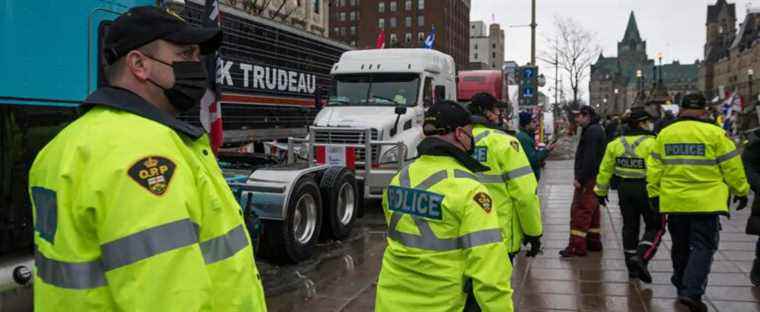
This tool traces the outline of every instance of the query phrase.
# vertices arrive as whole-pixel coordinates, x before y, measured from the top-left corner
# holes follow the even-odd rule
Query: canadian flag
[[[211,147],[214,153],[217,153],[222,144],[224,139],[221,112],[221,108],[219,100],[221,91],[218,87],[217,82],[221,72],[221,56],[218,51],[216,54],[207,56],[205,60],[209,77],[209,86],[200,104],[200,121],[205,130],[209,133]],[[206,0],[205,6],[207,19],[204,24],[220,27],[221,23],[221,17],[218,0]]]
[[[376,40],[376,48],[379,49],[384,49],[385,45],[385,35],[384,30],[381,30]]]

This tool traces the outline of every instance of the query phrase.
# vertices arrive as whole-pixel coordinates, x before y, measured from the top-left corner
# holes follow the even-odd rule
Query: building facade
[[[485,22],[481,21],[470,22],[469,55],[469,69],[494,69],[501,70],[504,62],[505,54],[505,35],[499,24],[491,24],[487,31]]]
[[[385,48],[420,48],[424,46],[424,40],[435,27],[436,37],[433,48],[450,55],[454,58],[457,68],[464,68],[468,62],[469,54],[469,24],[470,0],[333,0],[330,17],[330,37],[335,40],[343,42],[360,49],[371,49],[376,47],[376,41],[381,31],[385,33]]]
[[[622,114],[637,101],[641,101],[647,94],[647,90],[654,90],[654,84],[659,82],[659,90],[666,89],[671,101],[677,102],[681,95],[697,89],[698,75],[698,62],[694,64],[682,64],[676,60],[670,64],[657,63],[647,55],[647,43],[641,38],[634,13],[631,12],[623,38],[617,45],[617,57],[605,57],[602,53],[591,67],[590,81],[589,86],[590,104],[598,108],[602,114],[609,115]]]
[[[721,99],[731,92],[737,92],[748,104],[756,102],[760,90],[757,77],[760,73],[760,9],[748,9],[742,23],[737,27],[736,11],[735,4],[728,3],[724,0],[719,0],[713,5],[708,6],[706,28],[706,42],[704,46],[705,61],[701,65],[699,71],[699,86],[709,99]]]
[[[270,19],[302,29],[314,34],[325,37],[329,37],[329,0],[220,0],[220,3],[246,12],[250,14]]]

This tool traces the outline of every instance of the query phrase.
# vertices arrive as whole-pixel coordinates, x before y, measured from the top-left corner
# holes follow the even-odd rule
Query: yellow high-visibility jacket
[[[264,294],[240,208],[224,178],[203,132],[162,112],[132,92],[123,89],[109,87],[97,90],[87,101],[88,111],[59,133],[38,155],[30,171],[30,190],[34,211],[36,252],[34,290],[34,306],[37,311],[265,311]]]
[[[540,201],[537,194],[537,181],[526,155],[518,139],[500,131],[492,129],[480,124],[476,124],[473,129],[473,135],[476,142],[473,157],[491,169],[479,175],[482,181],[488,188],[494,199],[509,253],[519,252],[524,235],[537,236],[542,236],[542,222],[540,208]]]
[[[733,141],[726,135],[725,131],[710,122],[687,118],[679,118],[661,131],[657,136],[653,150],[647,163],[647,190],[650,198],[659,197],[661,213],[727,213],[728,207],[729,192],[742,196],[747,196],[749,188],[742,163]]]
[[[465,286],[471,284],[475,298],[483,311],[513,311],[512,292],[510,281],[512,267],[502,240],[499,223],[492,198],[474,174],[452,157],[428,155],[424,154],[396,175],[383,195],[382,204],[388,226],[388,245],[385,251],[378,283],[375,309],[380,312],[413,311],[463,311],[466,297]]]
[[[655,137],[653,133],[645,130],[633,130],[626,134],[615,139],[607,145],[604,157],[601,163],[594,190],[597,195],[604,196],[608,195],[609,184],[613,175],[626,179],[641,179],[643,182],[646,178],[646,161],[652,151],[655,141]]]

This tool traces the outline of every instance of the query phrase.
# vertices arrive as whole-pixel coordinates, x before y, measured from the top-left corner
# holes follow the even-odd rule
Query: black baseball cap
[[[425,135],[438,135],[447,134],[453,131],[457,128],[466,126],[471,124],[471,113],[465,107],[454,101],[443,101],[435,104],[428,109],[425,113],[425,117],[423,131]]]
[[[692,93],[685,95],[682,99],[681,104],[681,108],[686,109],[704,109],[706,106],[706,100],[704,96],[700,93]]]
[[[632,110],[629,116],[628,117],[628,121],[633,122],[639,122],[648,120],[652,119],[652,117],[649,113],[642,109],[638,109],[636,110]]]
[[[592,116],[596,114],[595,110],[590,106],[586,105],[581,107],[577,110],[573,110],[573,114],[580,114]]]
[[[103,53],[108,64],[112,64],[131,51],[141,47],[153,41],[161,39],[178,44],[199,44],[202,54],[208,54],[218,49],[222,40],[221,30],[217,27],[201,27],[189,24],[181,17],[172,11],[153,6],[139,6],[131,9],[117,18],[109,28],[105,40]]]
[[[472,96],[470,106],[470,111],[475,114],[481,114],[486,111],[493,110],[497,107],[498,100],[492,95],[483,91]]]

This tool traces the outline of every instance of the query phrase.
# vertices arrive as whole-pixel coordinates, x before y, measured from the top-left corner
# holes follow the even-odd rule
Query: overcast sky
[[[678,60],[682,63],[692,63],[697,59],[702,59],[705,36],[705,28],[707,4],[716,4],[716,0],[537,0],[537,42],[538,56],[543,48],[545,38],[554,36],[553,16],[568,16],[573,18],[586,28],[596,34],[597,42],[607,57],[617,55],[617,42],[622,39],[630,12],[634,11],[642,39],[647,40],[647,51],[650,58],[654,58],[657,52],[662,52],[664,56],[663,63]],[[506,32],[506,60],[516,60],[520,66],[530,61],[530,28],[509,28],[510,25],[530,25],[530,10],[531,0],[472,0],[471,21],[482,20],[489,24],[493,22],[492,13],[496,22],[502,25]],[[735,3],[738,22],[743,21],[749,0],[728,0],[729,3]],[[760,6],[760,0],[754,0],[754,6]],[[540,62],[539,66],[547,66]],[[587,84],[582,86],[587,90]]]

